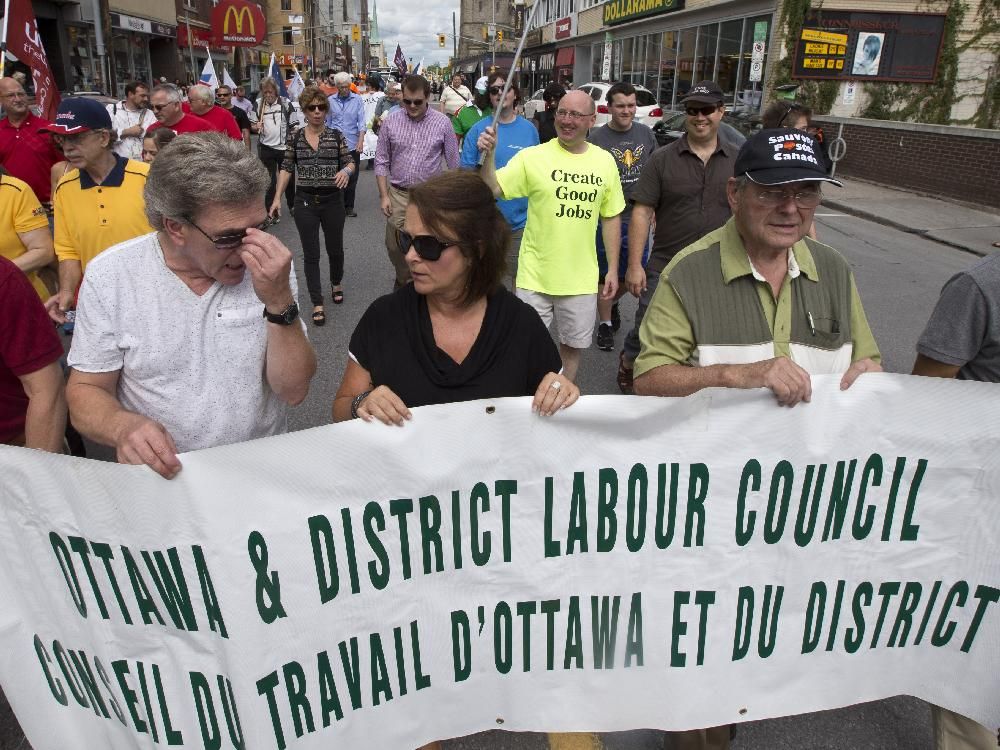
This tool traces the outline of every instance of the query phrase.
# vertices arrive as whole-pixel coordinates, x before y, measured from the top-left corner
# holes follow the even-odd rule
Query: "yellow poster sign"
[[[826,65],[826,58],[807,58],[809,57],[803,59],[803,67],[809,69],[825,69]]]
[[[822,43],[806,43],[805,48],[806,54],[827,54],[829,45]]]
[[[829,44],[844,45],[846,46],[848,42],[848,35],[846,34],[827,32],[817,29],[812,29],[806,28],[802,30],[801,37],[802,41],[823,42]]]

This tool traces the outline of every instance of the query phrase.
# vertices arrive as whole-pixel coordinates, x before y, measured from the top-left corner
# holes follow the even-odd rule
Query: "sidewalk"
[[[908,192],[837,175],[844,183],[843,189],[828,185],[824,190],[824,206],[914,234],[979,255],[1000,251],[993,243],[1000,243],[1000,212],[991,212],[987,209],[977,209],[961,204]]]

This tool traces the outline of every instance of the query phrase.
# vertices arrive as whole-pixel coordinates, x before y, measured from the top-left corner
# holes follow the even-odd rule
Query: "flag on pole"
[[[218,87],[219,82],[210,53],[201,73],[199,81],[211,88],[213,92]]]
[[[268,71],[268,75],[274,79],[278,88],[279,95],[286,98],[288,97],[288,93],[283,76],[278,66],[275,53],[272,51]]]
[[[288,87],[288,94],[290,98],[297,99],[305,89],[305,85],[300,73],[295,65],[293,65],[294,75]]]
[[[23,63],[31,68],[36,97],[40,107],[42,117],[50,121],[54,120],[60,100],[59,92],[50,68],[38,30],[37,24],[30,0],[9,0],[9,9],[3,21],[4,37],[7,44],[7,51]]]
[[[411,72],[415,75],[418,74],[422,74],[423,68],[423,58],[414,68]]]
[[[394,58],[394,63],[400,74],[405,74],[408,72],[406,59],[398,43],[397,46]]]
[[[224,66],[223,73],[222,84],[230,88],[234,95],[237,85],[233,80],[228,72],[228,68]]]

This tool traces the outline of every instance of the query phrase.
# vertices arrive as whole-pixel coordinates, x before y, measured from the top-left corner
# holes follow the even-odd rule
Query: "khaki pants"
[[[939,706],[931,705],[936,745],[937,750],[995,750],[998,746],[997,736],[985,727],[966,717]]]
[[[397,288],[411,281],[409,269],[404,257],[409,248],[400,248],[399,244],[398,231],[403,228],[408,200],[408,193],[390,185],[388,189],[392,212],[386,223],[385,242],[388,257],[395,270],[395,283]]]

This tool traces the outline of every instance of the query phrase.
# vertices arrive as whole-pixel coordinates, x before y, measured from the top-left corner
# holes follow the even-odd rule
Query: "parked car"
[[[722,137],[733,143],[739,145],[760,128],[759,120],[743,115],[735,115],[727,112],[723,116],[719,131]],[[685,131],[686,116],[685,112],[667,111],[663,116],[661,120],[652,126],[653,131],[659,146],[663,146],[678,140]]]
[[[656,101],[654,94],[644,87],[635,85],[637,106],[635,121],[645,124],[651,128],[663,117],[663,109]],[[595,102],[597,111],[595,127],[601,126],[610,121],[611,117],[606,98],[607,92],[613,84],[606,82],[590,82],[577,87],[579,90],[589,94]]]
[[[60,94],[62,99],[77,97],[75,98],[86,98],[91,99],[105,105],[120,101],[113,97],[97,91],[74,91],[70,92],[64,92]]]
[[[533,120],[536,113],[544,110],[545,104],[543,97],[544,89],[537,89],[531,96],[523,102],[524,117],[529,120]]]

